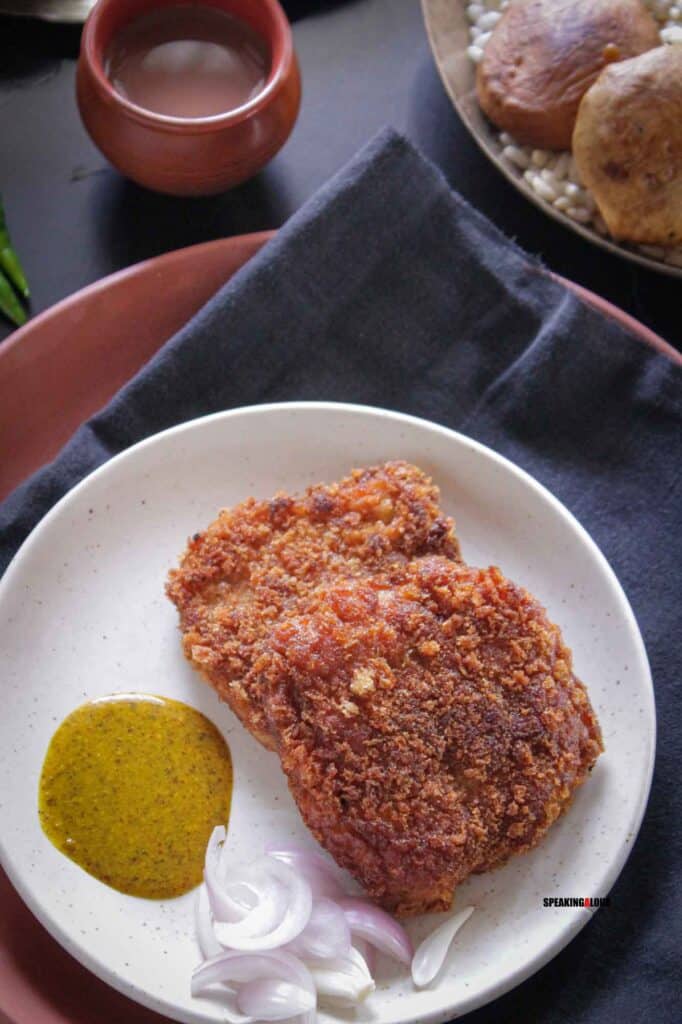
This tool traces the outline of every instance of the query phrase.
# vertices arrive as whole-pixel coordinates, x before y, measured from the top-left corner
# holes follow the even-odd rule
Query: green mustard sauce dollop
[[[197,710],[171,699],[143,694],[116,694],[81,705],[65,719],[54,734],[45,757],[39,787],[39,816],[44,833],[59,850],[101,881],[126,894],[154,899],[180,896],[201,882],[206,843],[213,828],[229,821],[233,776],[229,747],[215,726]]]

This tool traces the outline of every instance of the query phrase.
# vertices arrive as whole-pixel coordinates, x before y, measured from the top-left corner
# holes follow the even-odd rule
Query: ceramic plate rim
[[[646,723],[651,736],[648,760],[640,782],[639,798],[623,831],[633,836],[630,843],[623,842],[604,870],[600,892],[606,896],[617,879],[632,850],[641,826],[651,789],[656,751],[656,714],[652,676],[643,639],[628,599],[614,571],[594,540],[573,514],[540,482],[505,456],[462,433],[423,418],[388,409],[359,404],[322,401],[293,401],[238,407],[189,420],[152,435],[119,453],[97,468],[66,493],[45,515],[17,551],[0,581],[0,606],[16,575],[21,572],[22,562],[47,526],[78,500],[93,480],[108,472],[110,467],[135,458],[137,452],[211,423],[280,412],[332,412],[375,417],[433,432],[458,445],[464,445],[481,458],[488,459],[516,477],[539,498],[548,503],[563,522],[589,548],[621,609],[634,642],[639,663],[638,668],[645,686]],[[71,939],[32,896],[10,857],[0,833],[0,861],[12,884],[28,908],[59,944],[98,978],[141,1005],[167,1016],[169,1006],[147,992],[135,989]],[[563,949],[591,918],[588,914],[568,918],[552,941],[516,968],[508,971],[500,980],[481,989],[457,1005],[456,1015],[460,1016],[485,1005],[509,991],[534,974]],[[418,1020],[424,1024],[434,1024],[451,1019],[453,1012],[436,1009],[424,1012]],[[173,1019],[187,1021],[194,1019],[184,1015]]]

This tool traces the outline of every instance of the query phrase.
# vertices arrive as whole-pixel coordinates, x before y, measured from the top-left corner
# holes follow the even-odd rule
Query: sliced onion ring
[[[319,899],[313,906],[309,921],[301,933],[289,944],[288,949],[303,960],[325,960],[345,955],[351,947],[350,929],[343,910],[334,902],[328,899]]]
[[[228,882],[225,877],[227,868],[225,859],[226,833],[224,827],[217,827],[211,835],[206,852],[204,874],[211,910],[217,922],[240,923],[240,933],[246,936],[258,936],[271,932],[281,921],[286,911],[287,893],[272,875],[270,859],[262,857],[254,864],[233,871]]]
[[[348,888],[342,871],[332,862],[314,849],[293,843],[271,843],[266,846],[266,854],[285,863],[305,876],[308,880],[315,900],[323,898],[337,899],[347,895]]]
[[[191,981],[191,991],[193,996],[201,995],[211,986],[218,983],[223,983],[235,986],[260,979],[281,979],[301,987],[315,996],[315,986],[309,969],[296,957],[279,949],[260,953],[247,953],[236,951],[227,951],[206,961],[194,970]],[[315,1024],[315,1013],[314,1010],[301,1014],[298,1024]]]
[[[280,924],[286,912],[289,901],[288,890],[270,869],[270,862],[264,868],[261,860],[252,865],[235,871],[233,879],[224,887],[223,892],[230,898],[234,899],[235,893],[244,900],[244,894],[248,892],[250,901],[249,905],[242,904],[240,920],[227,922],[227,927],[237,929],[243,937],[256,938],[270,933]],[[218,918],[217,923],[219,927],[221,922]]]
[[[358,952],[363,959],[369,972],[370,976],[374,975],[376,968],[376,956],[377,950],[364,939],[356,935],[353,939],[352,948]]]
[[[205,959],[219,955],[223,950],[214,933],[209,904],[208,893],[205,885],[201,885],[198,890],[195,906],[195,924],[198,944],[201,952]]]
[[[375,984],[364,958],[356,948],[351,947],[345,956],[321,962],[311,963],[309,967],[320,998],[332,1000],[351,1007],[364,1000],[375,990]]]
[[[236,985],[255,980],[273,978],[289,981],[310,991],[314,991],[314,985],[309,969],[296,957],[283,951],[270,951],[259,953],[247,953],[239,951],[228,950],[204,962],[193,971],[191,986],[193,995],[200,994],[213,984],[222,983]]]
[[[299,985],[277,979],[269,978],[254,980],[243,985],[238,989],[236,1003],[239,1011],[259,1021],[279,1021],[315,1011],[316,999],[313,993]]]
[[[310,919],[312,908],[312,895],[309,883],[285,864],[269,857],[262,857],[250,870],[255,874],[263,873],[263,880],[258,891],[260,902],[239,921],[215,921],[214,928],[216,937],[222,946],[237,950],[258,952],[275,949],[292,941],[302,932]],[[261,913],[268,903],[280,909],[279,920]],[[254,927],[254,917],[258,917],[258,928]]]
[[[226,892],[220,870],[221,856],[221,845],[224,849],[226,838],[226,829],[222,826],[216,826],[211,834],[207,846],[204,865],[204,877],[211,909],[217,919],[225,921],[239,921],[245,916],[245,909],[242,903],[234,901]]]
[[[424,987],[434,980],[442,968],[451,943],[459,930],[475,910],[473,906],[469,906],[455,913],[428,935],[421,943],[417,949],[412,960],[411,971],[414,984],[419,987]]]
[[[353,935],[357,935],[386,954],[409,966],[413,955],[412,944],[404,929],[389,914],[372,904],[357,898],[345,898],[337,901],[345,915]]]

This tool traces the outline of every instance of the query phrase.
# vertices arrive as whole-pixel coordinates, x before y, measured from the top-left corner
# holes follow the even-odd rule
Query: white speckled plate
[[[540,198],[525,180],[521,171],[502,158],[502,149],[497,132],[483,114],[478,104],[475,87],[475,66],[466,52],[470,42],[466,0],[421,0],[427,33],[436,64],[445,89],[460,117],[483,152],[515,187],[546,214],[589,241],[623,258],[671,276],[682,277],[682,267],[649,256],[639,247],[618,242],[602,235],[591,226],[578,223]]]
[[[500,995],[543,965],[581,929],[593,910],[544,908],[545,896],[604,897],[621,870],[640,825],[650,785],[655,743],[655,715],[649,667],[637,624],[615,576],[589,536],[555,498],[511,463],[467,438],[424,421],[368,408],[318,403],[242,409],[198,420],[155,436],[115,458],[69,493],[45,518],[20,550],[0,585],[0,647],[3,651],[2,712],[0,719],[0,848],[3,866],[28,906],[62,945],[101,978],[143,1004],[184,1022],[221,1021],[219,1004],[189,997],[189,977],[199,957],[193,936],[193,894],[161,903],[127,897],[101,884],[55,850],[39,828],[36,802],[38,779],[45,750],[57,723],[84,700],[117,691],[146,691],[178,698],[203,710],[225,733],[235,761],[235,789],[230,829],[238,854],[251,858],[268,836],[305,833],[274,756],[262,751],[181,657],[175,610],[163,595],[164,578],[190,534],[207,523],[222,505],[343,476],[351,468],[395,457],[414,461],[436,478],[446,510],[455,515],[464,555],[473,564],[497,563],[508,575],[532,589],[562,627],[602,723],[607,750],[571,808],[538,849],[499,870],[467,881],[457,895],[458,904],[475,903],[477,910],[456,941],[444,976],[438,986],[418,993],[404,974],[385,964],[365,1017],[386,1023],[448,1020]],[[422,918],[409,926],[418,938],[434,921]]]

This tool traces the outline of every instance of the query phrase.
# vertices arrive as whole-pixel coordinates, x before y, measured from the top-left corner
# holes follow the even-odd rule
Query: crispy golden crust
[[[682,244],[682,46],[666,45],[605,70],[585,95],[580,105],[573,138],[573,151],[580,176],[592,192],[611,234],[617,239],[667,246]]]
[[[257,678],[250,670],[272,625],[286,613],[294,612],[316,586],[332,578],[379,570],[390,572],[410,558],[432,553],[458,559],[459,551],[452,521],[440,512],[438,490],[418,468],[398,461],[354,472],[342,482],[311,487],[302,496],[291,497],[281,492],[268,502],[251,499],[222,513],[205,531],[192,537],[177,569],[170,573],[166,593],[179,609],[184,652],[241,719],[244,725],[266,746],[273,745],[259,703]]]
[[[257,664],[266,711],[290,788],[309,829],[384,907],[400,915],[449,908],[455,886],[471,873],[483,871],[535,845],[568,804],[602,750],[600,730],[583,685],[572,674],[570,652],[536,600],[495,569],[478,570],[434,556],[405,566],[401,580],[376,577],[341,581],[312,595],[305,614],[282,621],[271,634],[272,648]]]
[[[482,109],[492,122],[521,142],[547,149],[569,149],[577,112],[582,97],[606,64],[634,56],[659,45],[660,39],[657,23],[640,0],[513,0],[494,29],[477,69],[477,96]]]

